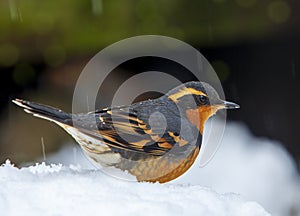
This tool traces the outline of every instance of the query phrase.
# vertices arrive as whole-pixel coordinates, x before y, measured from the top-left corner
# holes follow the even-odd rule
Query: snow
[[[243,200],[239,195],[231,194],[225,194],[221,195],[208,188],[197,185],[181,185],[142,183],[122,181],[110,177],[98,171],[83,169],[75,166],[53,165],[45,165],[45,163],[19,169],[6,162],[0,169],[1,194],[0,199],[0,209],[1,215],[93,215],[152,215],[154,214],[163,215],[237,215],[262,216],[269,215],[263,208],[256,203]]]
[[[300,202],[300,195],[299,177],[292,159],[279,143],[273,141],[252,136],[244,125],[239,123],[229,123],[225,132],[221,147],[207,166],[200,168],[196,161],[193,167],[183,176],[167,184],[140,183],[129,181],[120,180],[107,175],[93,167],[76,145],[68,145],[54,155],[47,155],[46,163],[17,168],[7,162],[0,167],[0,215],[86,215],[90,214],[97,215],[202,215],[271,215],[288,215],[292,211],[296,216]]]

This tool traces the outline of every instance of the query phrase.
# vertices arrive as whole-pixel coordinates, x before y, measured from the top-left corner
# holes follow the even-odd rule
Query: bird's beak
[[[223,102],[224,108],[227,109],[236,109],[241,107],[237,104],[232,102],[224,101]]]

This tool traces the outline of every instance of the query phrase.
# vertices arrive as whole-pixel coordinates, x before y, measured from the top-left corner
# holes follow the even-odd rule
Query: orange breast
[[[162,156],[156,159],[141,162],[137,162],[137,164],[129,170],[130,173],[136,176],[138,181],[157,182],[164,183],[172,180],[180,176],[188,170],[192,165],[197,157],[199,153],[199,148],[195,146],[191,153],[185,158],[180,159],[170,158]]]

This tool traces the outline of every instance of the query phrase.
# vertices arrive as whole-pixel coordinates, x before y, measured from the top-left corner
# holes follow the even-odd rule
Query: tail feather
[[[57,123],[61,123],[69,125],[72,125],[72,115],[61,110],[48,106],[37,103],[31,102],[24,100],[18,99],[14,99],[16,100],[12,100],[12,102],[19,106],[23,108],[25,112],[29,113],[37,117],[45,119],[56,122]]]

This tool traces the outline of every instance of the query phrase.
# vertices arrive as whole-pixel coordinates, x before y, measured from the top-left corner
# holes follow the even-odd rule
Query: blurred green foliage
[[[128,37],[145,34],[159,34],[177,38],[199,46],[212,46],[245,40],[261,38],[271,32],[278,24],[286,22],[289,18],[292,12],[288,1],[280,0],[266,0],[262,1],[254,0],[166,0],[162,1],[152,0],[142,0],[138,1],[128,0],[62,0],[58,1],[48,0],[43,1],[37,0],[1,0],[0,5],[0,65],[5,67],[13,65],[20,60],[31,61],[42,61],[51,66],[56,66],[63,63],[67,58],[71,56],[97,52],[102,48],[117,41]]]

